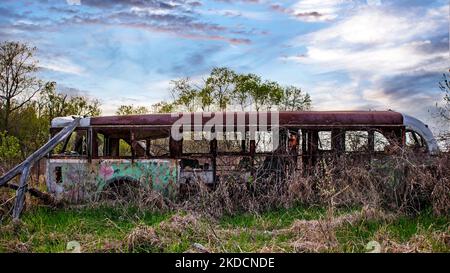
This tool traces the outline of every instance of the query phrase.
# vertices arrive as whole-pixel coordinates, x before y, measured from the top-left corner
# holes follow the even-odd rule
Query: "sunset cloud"
[[[314,109],[392,109],[415,115],[426,120],[430,117],[429,110],[433,108],[440,95],[437,83],[449,67],[448,0],[417,1],[397,0],[291,0],[281,1],[255,0],[110,0],[82,0],[78,3],[57,0],[19,1],[5,0],[0,3],[0,40],[16,40],[37,46],[41,76],[45,80],[53,80],[66,87],[84,91],[93,97],[101,98],[105,114],[112,114],[117,105],[127,102],[137,105],[148,105],[167,98],[170,80],[182,77],[201,79],[215,66],[226,66],[244,73],[254,73],[286,85],[297,85],[311,94]]]

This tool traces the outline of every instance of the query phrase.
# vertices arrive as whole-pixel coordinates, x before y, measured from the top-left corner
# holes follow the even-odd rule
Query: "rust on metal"
[[[401,113],[390,111],[307,111],[283,112],[278,112],[279,116],[279,121],[276,125],[285,126],[291,126],[314,125],[324,126],[331,125],[335,126],[340,125],[348,126],[357,125],[371,125],[369,126],[384,125],[399,126],[403,125],[403,117]],[[165,126],[172,126],[180,117],[180,115],[174,114],[149,114],[145,115],[111,116],[95,117],[91,118],[91,126],[110,126],[123,125],[137,126],[142,125]],[[227,122],[227,118],[232,118],[235,125],[239,114],[245,115],[245,125],[253,125],[257,125],[261,116],[261,111],[258,116],[253,112],[212,112],[210,113],[181,113],[189,116],[190,120],[195,121],[195,115],[201,115],[201,120],[203,125],[212,119],[221,115],[221,120],[225,126]],[[250,123],[250,115],[254,113],[257,118],[255,124]],[[267,124],[272,125],[270,111],[267,116]]]

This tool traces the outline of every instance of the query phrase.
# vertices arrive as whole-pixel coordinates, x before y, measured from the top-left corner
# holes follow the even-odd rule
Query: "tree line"
[[[82,94],[57,92],[57,82],[51,81],[46,82],[38,78],[39,64],[35,56],[36,48],[19,42],[5,41],[0,44],[0,159],[4,162],[24,158],[48,140],[48,130],[52,119],[59,116],[79,115],[84,116],[101,116],[101,104],[99,100]],[[274,81],[264,79],[255,74],[238,73],[226,67],[215,67],[205,79],[197,80],[182,78],[171,81],[170,86],[171,99],[167,101],[162,101],[149,106],[121,105],[116,111],[116,115],[122,115],[187,111],[242,111],[246,110],[257,111],[282,110],[292,111],[299,110],[310,110],[312,106],[311,97],[299,87],[293,86],[283,86]],[[449,75],[444,74],[443,80],[438,84],[443,93],[443,99],[437,105],[441,118],[450,120],[450,84],[448,79]]]
[[[206,78],[196,82],[189,78],[183,78],[171,81],[170,93],[172,98],[169,102],[161,102],[154,104],[149,108],[142,106],[122,105],[117,109],[116,114],[121,115],[170,112],[181,111],[193,112],[198,111],[226,111],[228,110],[237,111],[251,110],[255,111],[268,110],[283,110],[290,111],[311,109],[312,102],[309,94],[295,86],[282,86],[278,83],[274,81],[264,80],[259,76],[254,74],[240,74],[226,67],[215,67]]]
[[[46,82],[38,78],[39,64],[35,56],[36,48],[19,42],[6,41],[0,44],[0,158],[5,161],[23,158],[41,146],[48,138],[48,131],[50,122],[54,117],[72,115],[101,115],[100,101],[79,94],[66,94],[56,91],[56,82]]]
[[[40,68],[35,55],[37,49],[27,44],[13,41],[0,42],[0,158],[4,161],[24,158],[48,140],[48,130],[52,119],[59,116],[79,115],[84,116],[101,116],[101,104],[99,100],[85,95],[65,92],[58,92],[57,83],[53,81],[44,81],[36,76]],[[311,108],[311,99],[309,95],[299,88],[294,86],[282,86],[275,81],[263,80],[260,76],[253,74],[241,74],[224,67],[213,68],[207,78],[197,82],[184,78],[171,81],[170,88],[171,99],[167,101],[162,101],[149,106],[121,105],[116,111],[117,115],[143,114],[150,113],[165,113],[179,111],[271,110],[307,110]]]

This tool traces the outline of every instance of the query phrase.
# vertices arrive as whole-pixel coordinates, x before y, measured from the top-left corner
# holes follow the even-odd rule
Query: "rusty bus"
[[[265,175],[258,171],[263,170],[268,173],[280,171],[286,166],[280,166],[273,160],[274,156],[283,156],[290,159],[289,169],[307,175],[308,169],[315,165],[319,158],[327,154],[347,154],[376,156],[395,152],[395,147],[408,147],[419,153],[432,154],[438,151],[437,143],[427,125],[412,117],[393,111],[301,111],[296,112],[226,112],[140,115],[89,117],[82,118],[80,124],[66,140],[50,153],[47,159],[46,176],[48,191],[60,198],[67,198],[73,200],[81,200],[92,192],[100,192],[110,185],[127,182],[138,183],[145,183],[155,190],[169,196],[174,195],[178,187],[194,180],[213,185],[233,175],[245,180],[254,179],[256,175]],[[53,136],[74,118],[69,117],[62,117],[53,119],[50,131]],[[174,125],[180,125],[176,131],[181,133],[181,137],[174,137]],[[181,115],[187,122],[181,125]],[[215,137],[205,138],[206,133]],[[226,132],[218,130],[227,127]],[[264,126],[260,123],[264,118]]]

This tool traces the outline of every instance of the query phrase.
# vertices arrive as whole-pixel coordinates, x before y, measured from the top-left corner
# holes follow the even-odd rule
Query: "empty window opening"
[[[130,144],[125,141],[124,139],[120,139],[119,142],[119,156],[122,157],[131,157],[132,153],[131,152],[131,148]]]
[[[257,131],[255,134],[256,149],[256,153],[266,153],[273,152],[275,147],[279,143],[274,143],[273,132],[269,131]]]
[[[368,149],[368,132],[366,131],[346,131],[345,136],[345,150],[348,151],[352,152],[357,151],[367,151]]]
[[[389,145],[389,141],[388,140],[382,133],[375,131],[374,134],[374,150],[377,152],[382,152],[386,151]]]
[[[243,151],[244,145],[246,150],[249,145],[245,135],[240,132],[226,132],[224,133],[218,133],[217,136],[217,144],[218,152],[231,153],[238,153]],[[245,144],[243,144],[243,141],[245,141]]]
[[[417,133],[413,131],[407,131],[405,135],[406,139],[406,147],[411,148],[421,148],[425,146],[425,142],[424,142],[422,137]]]
[[[209,153],[210,151],[210,144],[209,137],[210,139],[210,134],[206,132],[195,132],[189,131],[187,132],[183,132],[183,145],[182,143],[183,150],[183,154],[200,154]]]
[[[331,131],[320,131],[319,134],[319,150],[326,151],[330,151],[332,150],[331,141]]]
[[[53,153],[58,155],[71,156],[86,156],[87,154],[87,131],[85,130],[78,130],[71,133],[70,137],[68,137],[65,141],[60,143],[53,149]]]

